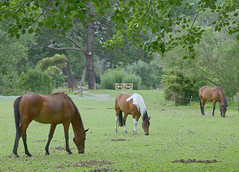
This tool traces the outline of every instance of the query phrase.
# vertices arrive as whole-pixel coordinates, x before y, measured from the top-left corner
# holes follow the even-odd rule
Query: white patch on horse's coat
[[[140,113],[142,118],[143,118],[144,113],[146,113],[146,107],[143,99],[142,96],[136,93],[135,93],[125,101],[127,101],[127,102],[131,100],[132,98],[133,100],[133,104],[137,106],[137,108]]]

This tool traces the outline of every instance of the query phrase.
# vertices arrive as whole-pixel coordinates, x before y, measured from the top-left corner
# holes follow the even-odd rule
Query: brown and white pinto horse
[[[71,122],[73,129],[75,135],[73,140],[76,145],[79,153],[84,153],[86,133],[89,129],[85,130],[84,129],[83,123],[79,112],[76,106],[73,102],[70,97],[63,93],[57,93],[49,95],[41,95],[32,93],[28,93],[17,98],[14,103],[14,113],[16,129],[16,136],[13,151],[16,157],[18,157],[17,150],[20,137],[22,137],[26,155],[31,156],[28,150],[26,141],[27,139],[26,131],[29,124],[34,120],[40,123],[47,124],[51,124],[50,130],[47,143],[45,149],[46,153],[44,154],[49,155],[49,146],[51,141],[53,137],[54,132],[57,125],[58,124],[62,123],[64,127],[66,150],[68,154],[72,154],[69,147],[69,140],[68,129]]]
[[[144,131],[145,135],[149,135],[149,129],[150,121],[149,123],[150,118],[148,116],[145,104],[143,99],[142,96],[136,93],[132,95],[129,93],[121,93],[116,97],[115,102],[116,120],[116,124],[115,131],[117,134],[117,129],[118,121],[120,126],[124,126],[124,132],[127,133],[126,128],[126,119],[128,115],[128,114],[132,114],[133,119],[134,123],[134,128],[133,132],[136,136],[137,132],[136,129],[138,120],[140,117],[141,116],[143,121],[142,123],[142,127]],[[124,112],[124,119],[122,116],[122,112]]]
[[[213,110],[212,114],[214,117],[215,106],[216,102],[219,102],[220,106],[220,110],[222,118],[223,116],[224,118],[226,113],[227,107],[227,101],[224,93],[221,87],[217,86],[213,88],[206,86],[204,86],[200,88],[198,92],[200,100],[200,106],[202,115],[206,115],[204,113],[204,106],[207,100],[208,101],[213,102]]]

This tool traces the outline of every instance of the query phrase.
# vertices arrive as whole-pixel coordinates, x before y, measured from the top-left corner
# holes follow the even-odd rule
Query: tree
[[[163,59],[160,55],[158,55],[162,64],[163,68],[167,71],[173,70],[180,71],[183,76],[194,81],[196,80],[198,82],[194,82],[193,87],[197,89],[204,85],[215,86],[220,86],[224,89],[225,93],[228,97],[232,97],[238,92],[239,78],[238,71],[239,59],[238,52],[239,48],[238,47],[239,45],[236,37],[228,34],[226,29],[224,27],[221,32],[215,32],[212,27],[204,27],[205,31],[203,35],[200,44],[195,45],[196,49],[195,52],[197,58],[193,60],[191,59],[185,59],[181,58],[184,57],[186,52],[179,46],[173,50],[167,53]]]
[[[195,50],[194,45],[200,41],[204,29],[200,26],[195,25],[199,15],[202,11],[209,10],[217,15],[216,19],[208,25],[213,25],[215,31],[220,31],[222,27],[227,26],[229,34],[237,34],[237,39],[239,39],[238,28],[238,12],[239,0],[228,0],[224,1],[220,0],[202,0],[194,1],[188,0],[184,1],[180,0],[169,1],[155,0],[145,0],[139,1],[129,0],[125,1],[121,0],[112,3],[108,0],[101,1],[101,0],[64,1],[58,0],[53,1],[43,0],[36,1],[32,0],[27,0],[11,1],[7,0],[0,3],[0,20],[11,18],[15,20],[14,24],[9,25],[9,33],[13,36],[20,37],[20,33],[31,33],[35,32],[39,33],[42,26],[55,30],[59,33],[65,34],[66,31],[73,27],[72,23],[75,18],[79,19],[85,26],[89,23],[91,23],[95,15],[91,14],[87,16],[89,5],[95,6],[95,11],[97,14],[104,15],[106,9],[113,8],[114,12],[111,18],[116,24],[117,34],[104,45],[109,47],[109,46],[122,43],[126,37],[131,40],[140,47],[148,51],[164,53],[179,45],[182,45],[184,49],[188,52],[185,57],[190,57],[195,58]],[[152,34],[155,37],[146,42],[142,41],[141,36],[148,33]],[[178,34],[183,30],[187,31],[183,34]],[[36,22],[37,26],[32,27]],[[48,11],[48,15],[46,15],[46,11]],[[169,38],[165,36],[169,34]]]
[[[214,31],[220,31],[226,25],[229,34],[236,34],[237,40],[239,39],[238,14],[239,0],[227,0],[222,2],[219,0],[202,0],[194,1],[186,0],[188,1],[176,0],[172,1],[170,0],[166,1],[158,0],[144,0],[140,1],[128,0],[127,1],[119,0],[119,6],[115,9],[115,13],[112,17],[116,24],[117,33],[112,40],[107,41],[105,46],[109,47],[113,46],[114,47],[118,44],[122,44],[125,38],[130,39],[140,47],[152,52],[164,54],[179,45],[181,45],[187,52],[184,57],[188,57],[195,58],[195,44],[199,43],[202,37],[204,30],[203,26],[196,25],[199,14],[205,10],[209,10],[214,14],[216,14],[216,19],[207,24],[214,26]],[[141,39],[141,35],[144,35],[150,32],[154,37],[146,42]]]

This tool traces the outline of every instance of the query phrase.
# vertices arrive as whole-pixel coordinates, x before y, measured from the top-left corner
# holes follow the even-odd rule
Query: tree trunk
[[[71,71],[70,65],[68,61],[67,62],[66,68],[65,66],[62,70],[63,72],[63,74],[67,76],[67,82],[68,88],[73,88],[74,82],[74,81]]]
[[[94,86],[96,82],[95,77],[94,67],[93,50],[93,42],[94,34],[93,36],[94,32],[94,25],[93,21],[87,24],[88,36],[87,40],[87,44],[86,61],[87,72],[88,84],[88,88],[90,89],[94,89]]]
[[[84,66],[81,79],[80,84],[80,86],[84,86],[85,77],[86,67],[87,66]]]

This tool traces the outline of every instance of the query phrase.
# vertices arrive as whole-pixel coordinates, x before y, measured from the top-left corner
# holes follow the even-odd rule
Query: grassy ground
[[[198,105],[186,106],[174,106],[172,102],[166,102],[163,98],[162,92],[158,90],[135,91],[143,96],[148,112],[151,117],[150,133],[149,137],[144,135],[141,125],[142,119],[140,119],[137,129],[139,135],[133,136],[133,121],[130,115],[127,120],[127,126],[128,134],[124,134],[123,128],[119,128],[118,134],[114,133],[115,127],[114,98],[122,91],[98,90],[89,94],[85,93],[83,97],[77,95],[71,96],[78,108],[82,116],[85,128],[90,128],[87,134],[86,147],[85,154],[81,155],[77,153],[77,149],[70,138],[70,145],[73,155],[68,155],[64,149],[65,143],[63,129],[62,125],[58,125],[50,146],[50,156],[45,156],[44,148],[46,143],[49,129],[49,125],[32,122],[27,130],[29,150],[33,157],[25,157],[22,141],[20,141],[18,152],[21,158],[15,158],[12,154],[12,149],[15,136],[15,130],[12,104],[16,97],[0,97],[0,171],[76,171],[74,170],[83,171],[154,171],[239,171],[239,116],[235,108],[229,107],[225,118],[221,118],[219,114],[219,107],[216,108],[215,117],[211,117],[212,107],[210,102],[206,107],[206,116],[201,116],[199,107]],[[72,128],[70,128],[70,137],[73,138]],[[96,94],[108,94],[100,96]]]

